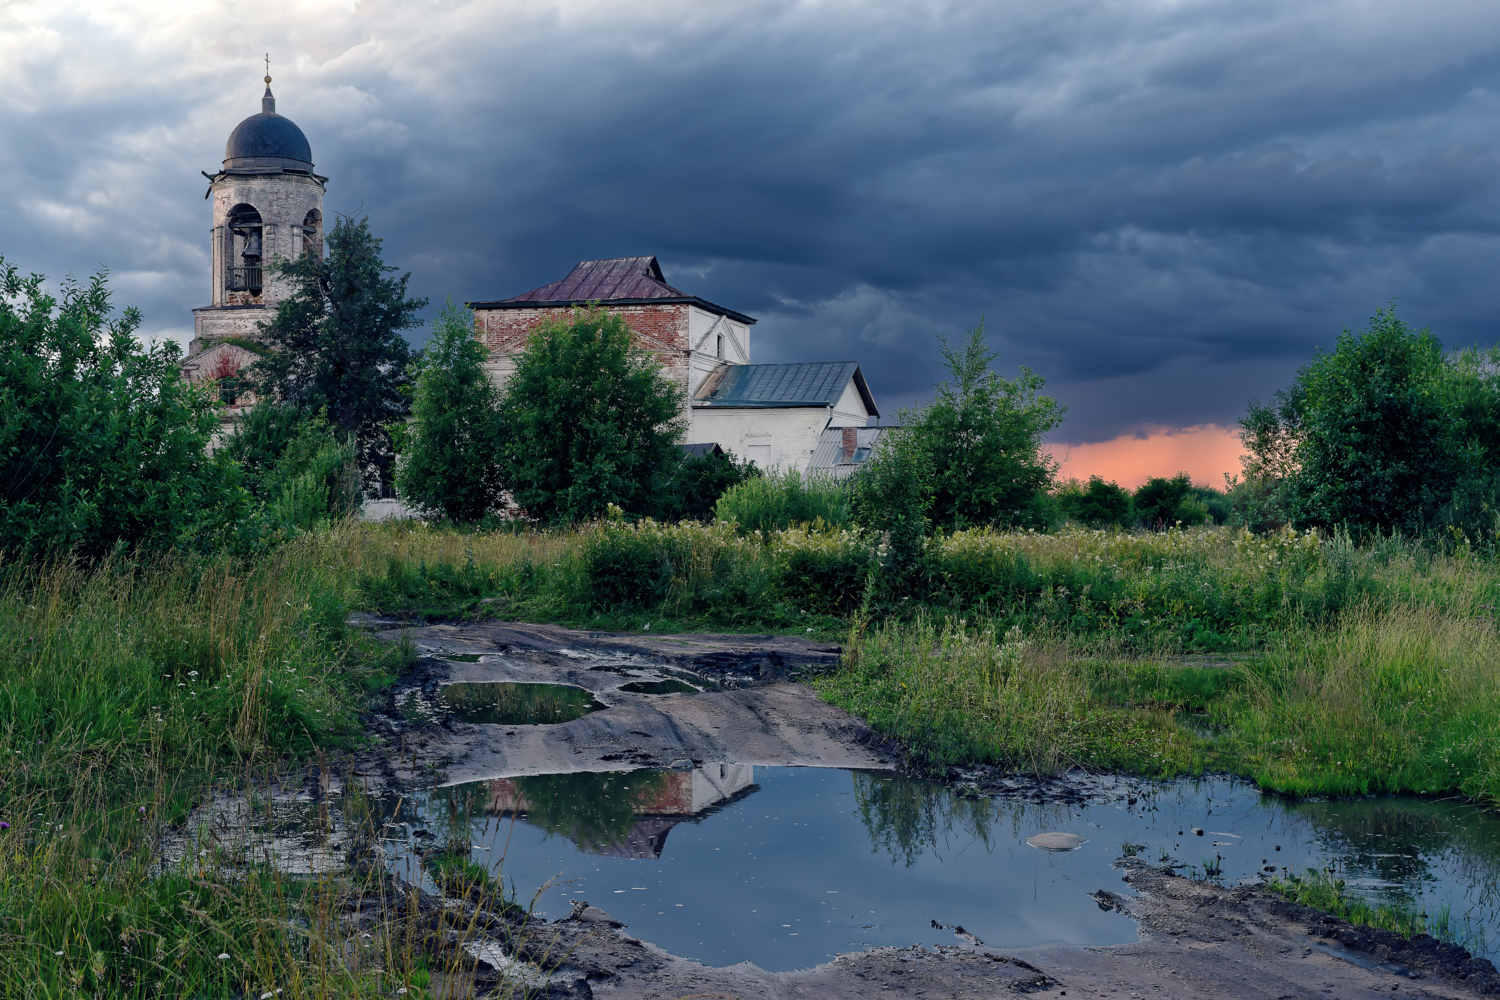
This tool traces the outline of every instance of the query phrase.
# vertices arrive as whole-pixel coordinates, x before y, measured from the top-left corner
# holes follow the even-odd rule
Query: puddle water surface
[[[931,924],[960,925],[991,946],[1020,947],[1045,943],[1108,944],[1136,940],[1136,924],[1118,913],[1102,911],[1088,893],[1101,889],[1130,894],[1111,864],[1131,843],[1146,860],[1221,865],[1224,883],[1255,881],[1267,865],[1296,874],[1331,865],[1351,884],[1385,900],[1414,904],[1434,916],[1447,906],[1463,944],[1492,958],[1481,931],[1500,913],[1500,820],[1461,804],[1402,798],[1288,803],[1231,780],[1150,784],[1120,780],[1082,805],[964,797],[945,785],[865,772],[716,764],[689,771],[645,771],[518,777],[441,788],[402,800],[386,843],[395,871],[407,879],[424,878],[415,851],[441,843],[467,845],[471,857],[512,881],[523,903],[552,879],[536,904],[548,917],[564,916],[574,900],[586,899],[627,923],[632,934],[672,952],[718,966],[748,960],[770,971],[804,968],[870,945],[954,944],[953,932]],[[1067,851],[1037,849],[1025,840],[1046,832],[1069,834]]]
[[[682,681],[671,679],[659,681],[640,681],[627,683],[620,686],[619,690],[634,693],[657,695],[680,693],[698,693],[699,689]]]
[[[455,721],[506,726],[563,723],[606,707],[597,701],[589,691],[575,686],[553,684],[500,682],[496,683],[455,683],[439,688],[438,703]]]

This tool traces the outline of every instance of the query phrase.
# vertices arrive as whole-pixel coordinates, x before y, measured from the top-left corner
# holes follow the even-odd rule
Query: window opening
[[[246,204],[240,204],[231,209],[227,220],[231,243],[229,259],[227,288],[231,291],[247,291],[255,295],[262,291],[262,220],[257,210]]]
[[[321,259],[322,251],[321,226],[321,214],[319,210],[313,209],[306,214],[303,223],[303,250],[317,259]]]

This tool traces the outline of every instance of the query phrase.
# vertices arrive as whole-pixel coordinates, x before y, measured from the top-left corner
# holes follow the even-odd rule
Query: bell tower
[[[194,310],[195,334],[188,351],[190,359],[226,338],[258,339],[258,325],[269,320],[287,292],[268,270],[273,258],[294,258],[306,251],[322,253],[324,230],[322,200],[328,178],[315,174],[310,146],[302,131],[289,119],[277,114],[268,67],[261,112],[242,121],[230,135],[220,171],[212,175],[204,172],[210,183],[205,199],[212,199],[212,304]]]

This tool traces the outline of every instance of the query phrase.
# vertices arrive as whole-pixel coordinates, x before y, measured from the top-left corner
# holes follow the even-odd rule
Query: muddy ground
[[[395,788],[540,773],[693,766],[713,762],[893,769],[900,753],[858,720],[822,702],[796,678],[837,664],[838,648],[787,637],[730,635],[621,635],[503,622],[411,627],[368,617],[360,623],[393,641],[405,636],[415,643],[421,659],[371,726],[379,749],[363,755],[355,772],[368,782]],[[747,963],[718,969],[674,956],[638,939],[600,908],[580,904],[570,918],[532,924],[524,952],[554,968],[544,996],[646,998],[956,997],[1220,998],[1470,997],[1500,995],[1500,980],[1491,964],[1424,936],[1412,939],[1348,924],[1246,887],[1226,888],[1185,878],[1132,857],[1118,861],[1121,886],[1097,886],[1096,902],[1134,918],[1142,931],[1140,942],[1104,947],[1053,946],[1016,950],[994,948],[955,926],[952,947],[881,948],[844,955],[810,970],[772,974]],[[608,708],[556,726],[472,726],[443,717],[437,691],[448,682],[540,681],[585,687]],[[991,775],[962,776],[987,793],[1068,798],[1087,794],[1087,778],[1045,782]],[[677,677],[703,689],[698,694],[646,695],[620,691],[621,685],[642,678]],[[509,937],[499,917],[493,919],[497,942]]]

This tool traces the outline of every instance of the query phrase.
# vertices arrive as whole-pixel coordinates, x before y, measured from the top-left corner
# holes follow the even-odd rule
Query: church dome
[[[299,127],[289,119],[276,113],[275,102],[269,87],[270,79],[268,75],[266,92],[262,100],[263,112],[250,116],[238,124],[231,134],[226,145],[224,165],[228,167],[264,167],[287,166],[310,170],[313,164],[309,142]],[[296,164],[284,164],[288,159]]]
[[[311,163],[312,159],[309,142],[298,126],[289,119],[273,112],[264,112],[245,119],[232,132],[226,145],[226,160],[248,157],[278,157]]]

